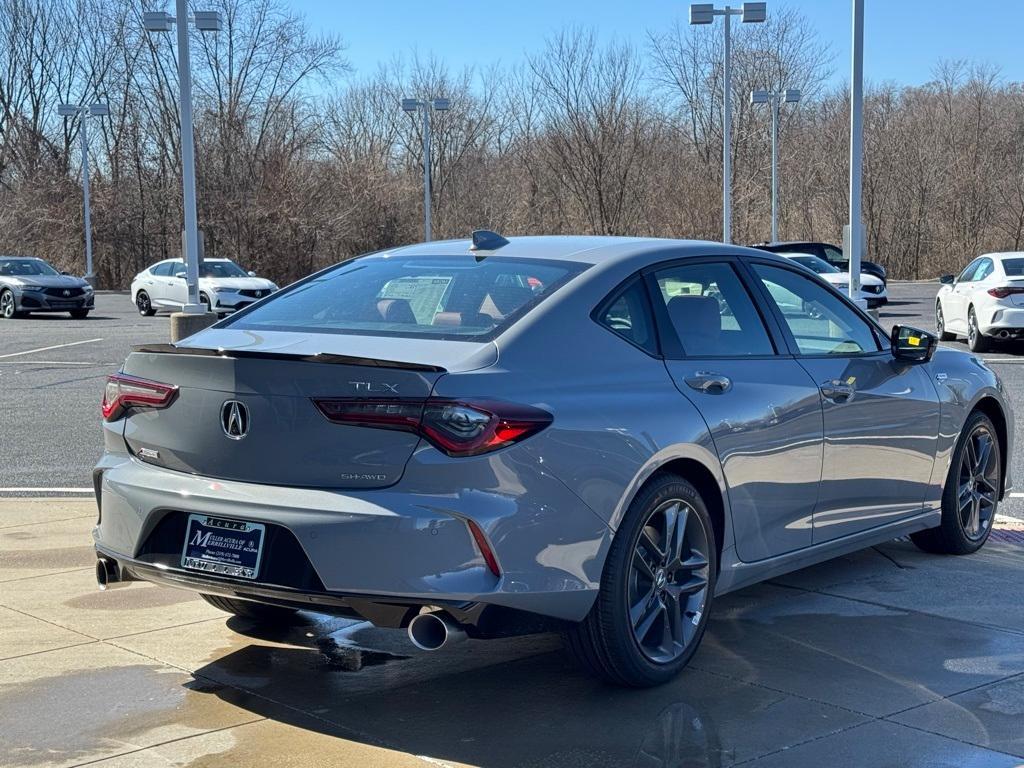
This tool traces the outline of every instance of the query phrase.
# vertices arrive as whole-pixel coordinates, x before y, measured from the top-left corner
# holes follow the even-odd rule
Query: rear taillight
[[[425,400],[387,399],[370,400],[343,398],[339,399],[313,399],[316,406],[326,418],[334,423],[377,428],[405,430],[416,433],[450,456],[471,456],[491,452],[515,443],[541,431],[551,423],[553,417],[545,411],[533,407],[497,401],[458,401],[430,398]]]
[[[997,287],[995,288],[988,289],[987,293],[992,296],[998,299],[1002,299],[1015,294],[1024,294],[1024,287]]]
[[[102,403],[102,416],[107,421],[113,421],[119,418],[128,410],[134,408],[150,408],[157,409],[164,408],[172,403],[178,392],[178,387],[122,374],[116,374],[108,377],[104,391]]]

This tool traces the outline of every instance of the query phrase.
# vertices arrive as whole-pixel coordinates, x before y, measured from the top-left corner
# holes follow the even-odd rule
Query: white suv
[[[278,286],[269,280],[257,277],[254,272],[247,272],[229,259],[204,259],[200,264],[199,285],[200,301],[207,305],[208,311],[227,314],[242,308],[278,290]],[[187,301],[187,290],[185,264],[178,258],[159,262],[136,275],[131,286],[131,298],[141,315],[150,316],[160,309],[179,310]]]

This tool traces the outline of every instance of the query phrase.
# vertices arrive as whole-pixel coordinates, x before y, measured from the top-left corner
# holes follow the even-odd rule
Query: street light
[[[188,314],[203,314],[206,306],[200,303],[198,291],[199,257],[199,241],[197,219],[191,80],[188,29],[188,0],[176,0],[176,17],[162,11],[144,12],[143,25],[148,32],[165,33],[176,29],[177,33],[182,171],[184,214],[186,278],[188,297],[182,311]],[[199,31],[219,32],[222,26],[220,14],[215,11],[195,11],[192,21]]]
[[[88,105],[60,104],[57,109],[58,115],[65,117],[80,116],[81,163],[84,209],[84,233],[86,252],[86,269],[85,280],[95,287],[95,278],[92,249],[89,172],[87,124],[89,117],[103,117],[109,115],[109,108],[107,104],[99,103]]]
[[[778,242],[778,230],[777,226],[778,214],[778,130],[780,102],[793,103],[800,102],[801,92],[796,89],[787,89],[779,92],[770,92],[766,90],[755,90],[751,92],[751,105],[758,104],[770,103],[772,111],[771,138],[771,242]]]
[[[866,309],[866,300],[858,299],[860,287],[861,272],[860,268],[863,245],[863,233],[861,217],[863,139],[863,30],[864,8],[863,0],[852,0],[851,82],[850,95],[850,168],[849,191],[849,225],[844,241],[844,254],[850,274],[848,291],[851,299]]]
[[[434,111],[448,111],[450,107],[450,101],[446,98],[436,98],[428,100],[423,100],[412,98],[406,98],[401,101],[402,110],[413,116],[418,110],[422,116],[421,132],[422,132],[424,180],[424,243],[432,240],[431,227],[431,182],[430,171],[431,161],[430,114]]]
[[[690,24],[712,24],[716,15],[724,17],[723,94],[723,242],[731,243],[731,54],[731,16],[740,16],[743,23],[763,23],[766,19],[766,2],[744,2],[739,9],[727,5],[722,8],[717,8],[711,3],[690,4]]]

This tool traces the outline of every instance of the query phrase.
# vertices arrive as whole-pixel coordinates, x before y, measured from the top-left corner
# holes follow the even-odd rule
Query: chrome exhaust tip
[[[111,559],[104,557],[99,557],[96,562],[95,573],[98,588],[102,591],[113,587],[122,586],[127,582],[133,580],[123,575],[117,562]]]
[[[459,642],[465,640],[467,636],[464,630],[438,613],[423,613],[415,616],[411,621],[407,630],[408,636],[413,645],[422,651],[435,651],[450,643]]]

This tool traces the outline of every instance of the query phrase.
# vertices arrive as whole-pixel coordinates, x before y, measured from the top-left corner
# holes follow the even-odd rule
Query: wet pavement
[[[717,602],[706,639],[688,669],[674,682],[654,690],[630,691],[607,687],[574,669],[554,636],[462,643],[432,655],[417,651],[401,633],[312,614],[296,627],[270,632],[219,612],[188,593],[141,584],[101,593],[94,586],[89,532],[95,511],[85,500],[0,499],[0,766],[427,766],[692,768],[698,766],[1024,766],[1024,549],[1003,531],[977,555],[958,559],[925,555],[901,541],[870,549],[727,596]]]

